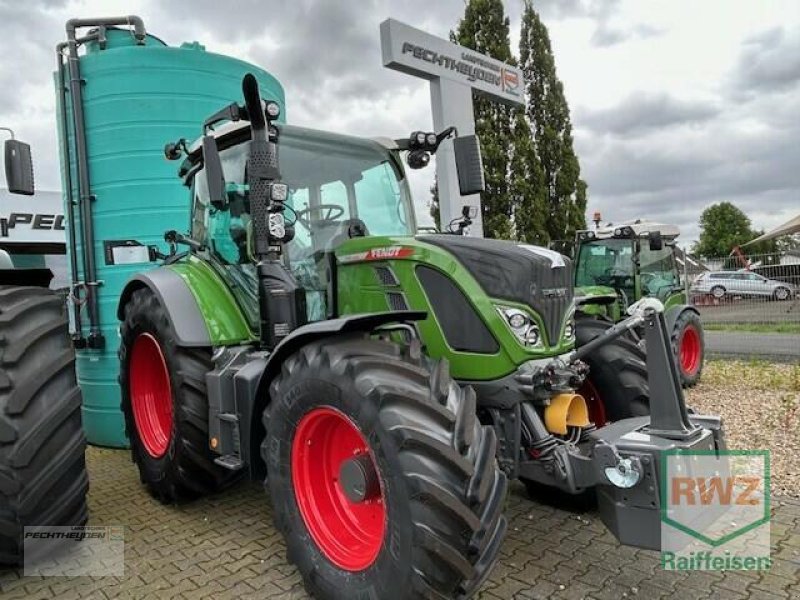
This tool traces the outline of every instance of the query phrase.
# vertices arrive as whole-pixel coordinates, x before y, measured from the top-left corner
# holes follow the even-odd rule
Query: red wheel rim
[[[577,392],[586,400],[590,421],[598,427],[604,426],[607,422],[606,412],[602,398],[590,379],[588,377]]]
[[[172,412],[172,396],[168,370],[164,356],[156,339],[149,332],[137,336],[132,348],[129,369],[129,389],[135,426],[140,440],[148,454],[155,458],[160,458],[165,454],[169,446],[172,430],[173,417]]]
[[[291,458],[292,481],[300,513],[310,534],[325,557],[339,568],[353,572],[365,570],[375,561],[382,547],[386,523],[386,511],[382,490],[360,502],[353,502],[345,494],[339,482],[340,470],[344,462],[357,456],[368,455],[374,468],[375,462],[368,445],[362,434],[350,419],[338,410],[328,407],[312,409],[301,420],[294,435]]]
[[[682,372],[693,376],[699,369],[701,357],[701,346],[699,333],[694,325],[687,325],[682,334],[680,342],[679,354]]]

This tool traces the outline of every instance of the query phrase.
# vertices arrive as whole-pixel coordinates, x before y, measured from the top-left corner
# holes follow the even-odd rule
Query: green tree
[[[532,165],[531,170],[542,169],[545,207],[542,212],[534,208],[533,213],[544,212],[546,219],[544,226],[548,238],[542,241],[572,239],[576,230],[585,228],[585,214],[587,198],[587,185],[580,178],[580,163],[574,151],[570,113],[561,81],[557,77],[554,57],[547,29],[532,6],[530,0],[526,0],[523,13],[520,43],[520,61],[526,82],[527,105],[526,112],[532,132],[534,153],[528,153],[529,160],[537,160],[540,166]],[[538,233],[525,231],[521,235],[538,237]],[[535,197],[524,202],[536,202]]]
[[[546,226],[548,215],[543,170],[536,154],[530,128],[522,111],[517,111],[514,123],[514,145],[511,162],[510,184],[515,196],[515,210],[514,219],[516,239],[533,244],[546,244],[549,238]]]
[[[434,175],[434,184],[430,187],[431,199],[429,203],[429,212],[435,223],[438,227],[440,224],[440,206],[438,186],[438,176]]]
[[[520,194],[510,180],[514,151],[515,113],[522,112],[475,94],[473,100],[476,132],[481,144],[486,188],[482,196],[482,214],[484,225],[484,236],[492,238],[510,238],[514,236],[513,223],[515,200]],[[511,53],[509,37],[509,20],[505,15],[502,0],[469,0],[466,4],[464,16],[451,36],[452,41],[501,61],[515,64],[515,60]]]
[[[699,240],[694,249],[695,253],[707,258],[724,257],[730,253],[735,246],[740,246],[753,239],[759,235],[752,228],[750,220],[744,212],[730,202],[721,202],[708,207],[702,212],[699,224],[701,229]]]

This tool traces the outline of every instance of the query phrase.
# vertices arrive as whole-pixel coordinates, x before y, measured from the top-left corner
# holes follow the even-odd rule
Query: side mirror
[[[34,188],[33,167],[30,148],[28,144],[14,139],[5,141],[5,170],[7,186],[10,193],[28,195],[34,195]]]
[[[458,137],[453,141],[456,166],[458,175],[460,194],[464,196],[483,192],[485,188],[484,174],[479,140],[475,134],[470,136]]]
[[[649,242],[649,249],[652,251],[658,251],[662,250],[664,245],[662,237],[660,232],[656,231],[657,232],[649,232],[648,236]]]
[[[225,181],[220,157],[215,139],[209,135],[203,136],[202,145],[203,159],[210,204],[219,210],[224,210],[227,206],[228,202]]]

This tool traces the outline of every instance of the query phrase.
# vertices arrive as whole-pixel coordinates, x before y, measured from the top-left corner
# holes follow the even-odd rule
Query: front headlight
[[[575,324],[571,321],[565,326],[564,333],[564,339],[568,341],[572,341],[575,336]]]
[[[502,306],[498,306],[497,309],[511,331],[522,345],[528,348],[535,348],[543,346],[541,333],[538,326],[532,319],[530,315],[524,311],[516,308]]]

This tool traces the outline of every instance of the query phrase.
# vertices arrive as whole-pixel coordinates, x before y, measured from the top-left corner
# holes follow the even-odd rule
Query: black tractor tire
[[[700,380],[704,363],[705,348],[703,327],[699,315],[691,310],[684,310],[675,321],[671,335],[671,342],[681,382],[682,387],[687,388],[695,386]],[[684,358],[684,343],[695,345],[694,351],[689,351],[693,356]],[[693,341],[689,340],[687,336],[695,336]]]
[[[588,378],[591,385],[597,392],[602,402],[607,421],[611,422],[630,417],[649,415],[649,394],[645,352],[631,335],[622,335],[611,342],[602,346],[583,359],[590,369]],[[580,318],[576,320],[576,347],[581,347],[614,325],[606,319]]]
[[[284,362],[281,373],[270,385],[270,405],[264,413],[266,437],[262,447],[276,524],[286,539],[289,560],[297,565],[308,591],[319,600],[353,598],[389,600],[432,598],[469,598],[481,586],[496,560],[507,525],[502,513],[508,481],[495,462],[497,439],[493,430],[478,423],[474,390],[453,383],[445,360],[428,369],[426,361],[392,343],[357,335],[310,343]],[[294,477],[304,469],[293,466],[293,443],[298,432],[311,448],[311,438],[302,434],[303,419],[333,409],[355,428],[368,448],[380,486],[380,497],[385,507],[385,530],[375,536],[375,559],[355,570],[342,568],[316,541],[299,507],[300,498],[306,503],[314,490],[295,490]],[[297,455],[302,457],[306,442],[299,441]]]
[[[84,455],[86,442],[81,420],[81,396],[74,369],[74,353],[70,343],[63,296],[46,288],[30,287],[0,286],[0,564],[17,565],[23,562],[23,533],[25,527],[46,526],[81,526],[86,524],[88,516],[86,501],[88,479]]]
[[[649,395],[645,353],[631,335],[623,335],[597,349],[582,360],[590,367],[588,381],[580,391],[584,396],[590,408],[590,414],[605,414],[605,422],[597,422],[597,426],[625,418],[649,415]],[[531,498],[537,501],[574,512],[585,512],[596,507],[596,494],[594,489],[588,489],[575,495],[531,480],[522,479]],[[588,316],[576,318],[576,347],[581,347],[614,325],[610,320]],[[593,403],[600,403],[600,408],[593,407]]]
[[[215,454],[209,448],[208,405],[205,375],[213,369],[210,348],[183,347],[178,345],[168,312],[154,293],[145,287],[134,292],[124,309],[125,317],[120,330],[121,340],[119,351],[122,407],[133,460],[139,470],[141,481],[155,498],[164,503],[174,503],[190,500],[216,492],[234,483],[240,476],[240,472],[229,470],[214,463]],[[171,430],[168,435],[166,451],[158,457],[148,451],[133,411],[131,386],[132,380],[132,351],[139,336],[150,336],[158,345],[168,374],[169,390],[167,402],[171,413]]]

